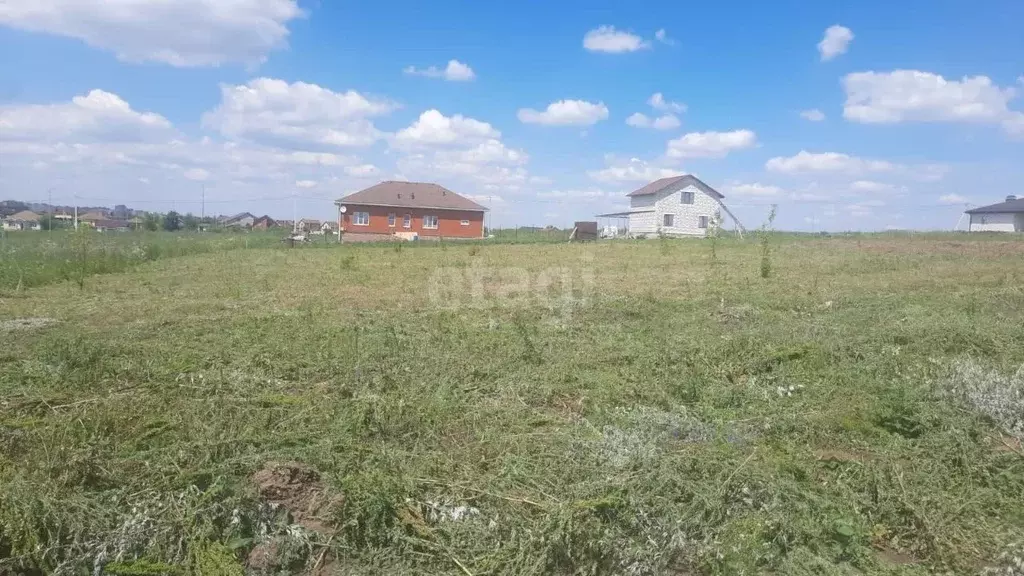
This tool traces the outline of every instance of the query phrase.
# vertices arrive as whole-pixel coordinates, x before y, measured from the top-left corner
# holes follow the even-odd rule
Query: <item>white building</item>
[[[1013,195],[1008,195],[1005,202],[973,209],[965,211],[970,217],[968,230],[972,232],[1024,232],[1024,198],[1018,198]]]
[[[692,175],[681,175],[657,180],[629,193],[630,207],[628,211],[596,216],[602,218],[625,220],[627,233],[631,236],[645,236],[662,234],[670,236],[704,236],[714,221],[722,222],[722,213],[727,213],[741,231],[742,226],[723,203],[723,195]]]

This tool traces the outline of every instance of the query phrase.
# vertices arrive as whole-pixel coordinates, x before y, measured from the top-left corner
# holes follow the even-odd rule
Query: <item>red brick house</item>
[[[410,182],[386,181],[349,195],[334,202],[339,208],[339,225],[344,233],[389,235],[415,233],[422,237],[471,238],[482,238],[484,234],[484,214],[488,209],[473,201],[436,184]]]

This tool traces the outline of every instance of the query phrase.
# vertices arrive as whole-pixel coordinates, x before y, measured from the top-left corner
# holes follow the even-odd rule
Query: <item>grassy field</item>
[[[380,246],[212,251],[136,264],[125,270],[0,294],[0,573],[23,574],[629,574],[1005,574],[1024,550],[1024,246],[1022,238],[918,235],[692,241],[653,240],[589,244]]]

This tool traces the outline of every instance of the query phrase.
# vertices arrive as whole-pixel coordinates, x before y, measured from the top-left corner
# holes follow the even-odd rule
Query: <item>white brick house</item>
[[[1024,232],[1024,198],[1018,198],[1013,195],[1009,195],[1004,202],[997,204],[976,208],[965,212],[970,218],[968,230],[972,232]]]
[[[630,200],[630,209],[624,212],[598,215],[598,218],[620,218],[628,220],[627,231],[630,236],[646,236],[662,234],[670,236],[704,236],[714,221],[722,222],[722,212],[729,215],[742,231],[741,225],[722,202],[724,196],[691,174],[659,179],[627,194]]]

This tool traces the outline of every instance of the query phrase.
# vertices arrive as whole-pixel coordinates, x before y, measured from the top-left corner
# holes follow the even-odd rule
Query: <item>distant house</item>
[[[328,221],[324,221],[321,226],[321,229],[324,234],[337,234],[338,226],[336,222]]]
[[[252,227],[256,219],[251,213],[245,212],[221,219],[220,224],[224,227],[247,228]]]
[[[255,219],[252,225],[253,229],[265,230],[272,227],[278,226],[278,223],[267,215],[263,216]]]
[[[92,223],[93,227],[98,231],[103,232],[107,231],[118,232],[130,231],[132,228],[131,222],[124,220],[114,220],[108,219],[106,220],[97,220]]]
[[[91,211],[86,213],[78,215],[78,220],[80,223],[84,223],[91,226],[97,221],[103,220],[107,220],[108,216],[104,213],[99,211]]]
[[[972,209],[964,212],[970,216],[969,231],[974,232],[1024,232],[1024,198],[1018,198],[1014,195],[1008,195],[1004,202]]]
[[[280,219],[276,221],[277,226],[283,228],[288,229],[292,229],[295,224],[293,220],[288,220]]]
[[[621,219],[627,222],[627,234],[632,235],[705,236],[713,222],[721,220],[721,211],[725,211],[742,231],[741,226],[722,201],[723,195],[693,175],[681,175],[659,179],[627,194],[630,201],[629,211],[597,215],[598,218]]]
[[[298,225],[297,227],[298,231],[304,232],[308,234],[318,234],[323,233],[321,220],[315,219],[309,219],[303,218],[298,221]]]
[[[40,223],[41,217],[34,212],[26,210],[12,214],[3,219],[3,230],[41,230],[41,225]]]
[[[402,234],[415,234],[422,237],[483,238],[483,224],[486,208],[471,200],[439,185],[431,183],[386,181],[339,199],[335,203],[339,208],[339,220],[341,231],[348,233],[389,235]]]

